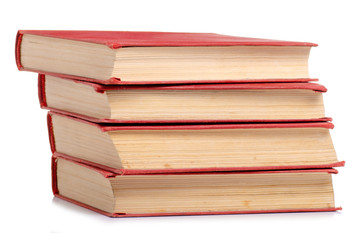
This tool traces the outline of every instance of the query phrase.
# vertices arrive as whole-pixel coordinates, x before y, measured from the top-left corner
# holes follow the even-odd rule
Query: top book
[[[308,73],[308,59],[311,47],[317,44],[302,42],[296,42],[238,37],[208,33],[145,32],[89,31],[60,31],[20,30],[17,35],[16,42],[16,62],[19,69],[106,84],[155,84],[178,83],[205,83],[256,82],[289,82],[310,81]]]

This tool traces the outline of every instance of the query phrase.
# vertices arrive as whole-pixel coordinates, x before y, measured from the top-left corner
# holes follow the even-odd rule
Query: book
[[[342,209],[335,206],[331,174],[338,172],[334,169],[287,170],[269,171],[235,172],[182,173],[178,174],[147,174],[121,175],[110,172],[69,159],[54,155],[52,159],[52,183],[54,195],[81,206],[112,217],[151,216],[184,215],[227,214],[251,213],[288,212],[321,211],[334,211]]]
[[[20,30],[17,35],[16,42],[16,62],[19,69],[45,73],[107,84],[149,84],[211,82],[276,81],[280,82],[291,81],[310,81],[308,70],[308,59],[311,47],[317,46],[316,44],[304,42],[295,42],[230,36],[210,33],[142,32],[92,31],[60,31]]]
[[[78,161],[120,174],[133,173],[191,172],[210,171],[259,170],[307,168],[326,168],[338,166],[343,166],[344,162],[338,162],[329,131],[334,125],[328,122],[282,123],[254,123],[232,124],[155,124],[151,125],[127,124],[99,124],[62,114],[49,112],[48,117],[48,122],[51,151],[66,156],[71,156]]]
[[[326,92],[326,87],[313,83],[268,83],[214,84],[158,85],[134,85],[128,86],[120,85],[105,85],[39,74],[39,97],[41,107],[83,118],[93,122],[126,123],[137,123],[206,122],[246,122],[255,121],[259,122],[304,121],[330,121],[330,118],[325,117],[322,93]]]

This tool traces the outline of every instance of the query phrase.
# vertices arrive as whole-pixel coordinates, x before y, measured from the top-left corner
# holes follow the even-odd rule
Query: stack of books
[[[310,43],[282,41],[228,36],[216,34],[199,33],[74,31],[18,31],[16,45],[16,61],[19,69],[38,73],[39,96],[41,107],[48,110],[48,125],[52,157],[52,185],[55,196],[112,217],[168,215],[222,214],[241,213],[323,211],[335,211],[341,209],[335,206],[332,176],[343,163],[337,160],[329,130],[333,128],[332,119],[325,116],[323,98],[326,88],[308,77],[308,60],[310,49],[317,45]]]

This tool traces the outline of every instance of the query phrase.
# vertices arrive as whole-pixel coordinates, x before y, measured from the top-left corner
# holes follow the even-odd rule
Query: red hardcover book
[[[72,159],[119,174],[152,173],[202,172],[217,171],[238,171],[284,169],[324,168],[343,166],[344,162],[338,162],[328,128],[333,128],[333,124],[328,122],[284,123],[201,124],[161,124],[153,125],[99,124],[62,114],[49,112],[48,117],[48,125],[51,150],[62,156],[71,157]]]
[[[227,214],[262,213],[304,212],[334,211],[342,209],[335,206],[331,175],[338,172],[334,169],[285,170],[277,171],[227,172],[182,173],[164,174],[150,174],[120,175],[61,156],[55,154],[52,159],[52,188],[55,196],[81,206],[111,217],[165,216],[176,215],[204,215]]]
[[[143,32],[95,31],[54,31],[32,30],[20,30],[17,35],[16,42],[16,62],[19,69],[73,78],[106,84],[154,84],[177,83],[209,83],[260,82],[315,81],[308,76],[308,59],[310,48],[316,46],[316,44],[304,42],[297,42],[238,37],[208,33]]]
[[[231,84],[197,84],[175,85],[132,85],[128,86],[120,85],[105,85],[39,74],[38,87],[40,107],[78,117],[94,122],[105,123],[187,123],[252,122],[291,122],[314,121],[331,121],[331,118],[325,117],[322,93],[326,92],[326,87],[313,83],[253,83]]]

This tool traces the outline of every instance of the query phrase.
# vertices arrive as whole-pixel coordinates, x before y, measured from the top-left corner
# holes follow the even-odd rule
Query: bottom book
[[[272,171],[226,172],[157,174],[146,174],[120,175],[78,162],[70,157],[59,156],[55,154],[52,159],[52,185],[55,196],[111,217],[154,216],[186,215],[228,214],[251,213],[291,212],[324,211],[332,211],[341,210],[341,208],[336,208],[334,202],[334,193],[332,183],[332,174],[338,171],[334,169],[284,170]]]

